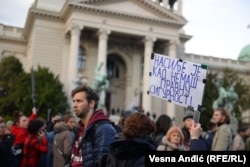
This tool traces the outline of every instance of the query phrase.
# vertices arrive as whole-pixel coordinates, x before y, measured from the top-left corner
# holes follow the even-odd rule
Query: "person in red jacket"
[[[14,115],[13,125],[11,127],[11,134],[14,135],[15,139],[13,144],[15,157],[16,157],[16,163],[20,166],[22,154],[22,150],[23,146],[25,140],[29,134],[28,130],[27,129],[29,121],[33,120],[37,118],[37,110],[35,107],[32,109],[32,113],[28,119],[25,115],[24,115],[17,112]]]
[[[21,164],[21,167],[35,167],[39,166],[40,162],[40,157],[41,159],[42,154],[46,154],[48,150],[48,142],[45,136],[46,131],[45,128],[45,120],[41,119],[38,118],[29,122],[28,128],[29,135],[26,137],[23,148],[23,152]]]

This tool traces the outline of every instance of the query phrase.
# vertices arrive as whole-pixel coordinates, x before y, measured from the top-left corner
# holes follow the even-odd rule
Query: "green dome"
[[[239,61],[250,61],[250,44],[249,44],[245,46],[241,51],[238,58]]]

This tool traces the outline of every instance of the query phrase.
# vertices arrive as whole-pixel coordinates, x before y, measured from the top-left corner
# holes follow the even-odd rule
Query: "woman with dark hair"
[[[14,114],[14,119],[13,124],[11,128],[11,132],[15,137],[14,146],[19,144],[23,143],[28,134],[28,130],[27,129],[29,121],[33,120],[37,118],[37,112],[36,108],[33,108],[32,111],[32,113],[29,118],[28,118],[23,114],[17,111]]]
[[[11,135],[12,133],[15,137],[14,144],[13,143],[15,158],[16,156],[16,162],[18,166],[20,166],[22,154],[22,150],[24,142],[27,137],[29,133],[27,129],[29,121],[36,119],[37,115],[37,110],[35,107],[32,109],[32,113],[28,119],[26,116],[21,113],[17,111],[14,113],[14,117],[13,124],[11,127]]]
[[[130,115],[126,120],[125,118],[124,127],[122,133],[123,136],[121,136],[115,140],[111,145],[110,143],[110,155],[102,159],[102,160],[99,165],[103,167],[103,166],[110,167],[115,167],[117,166],[122,167],[124,166],[129,167],[144,167],[145,165],[145,152],[150,151],[155,151],[156,148],[154,146],[150,137],[150,135],[154,132],[155,128],[155,125],[153,121],[147,116],[141,113],[137,112],[137,113]]]
[[[170,117],[167,115],[163,114],[159,116],[156,122],[156,130],[154,134],[153,135],[153,141],[156,148],[160,145],[162,144],[162,139],[166,134],[169,129],[172,125],[172,121]]]
[[[45,128],[45,120],[39,118],[39,119],[32,120],[30,121],[27,129],[28,129],[29,134],[26,138],[24,143],[22,160],[21,165],[21,167],[35,167],[39,166],[41,156],[43,155],[41,154],[46,154],[48,150],[48,142],[45,136],[46,131]]]

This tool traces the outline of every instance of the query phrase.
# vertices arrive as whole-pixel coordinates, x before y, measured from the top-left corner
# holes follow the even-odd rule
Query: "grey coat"
[[[70,156],[71,154],[71,152],[73,140],[72,132],[71,132],[69,127],[63,122],[59,122],[61,123],[57,123],[54,127],[55,137],[54,135],[53,150],[53,166],[56,167],[63,167],[65,163],[65,158],[60,154],[60,150],[65,156]],[[55,145],[56,143],[57,147]]]
[[[219,126],[217,130],[213,139],[212,147],[211,150],[214,151],[226,151],[231,150],[232,140],[232,133],[230,128],[228,124],[221,124],[223,125]]]

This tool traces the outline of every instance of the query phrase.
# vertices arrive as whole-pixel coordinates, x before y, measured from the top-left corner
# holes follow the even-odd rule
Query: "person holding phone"
[[[48,149],[48,142],[45,136],[46,132],[45,127],[45,120],[39,118],[29,122],[28,129],[29,134],[25,140],[23,150],[23,154],[21,163],[21,167],[35,167],[39,166],[40,160],[42,154],[46,154]]]
[[[29,134],[28,130],[27,129],[29,122],[29,121],[33,120],[37,118],[37,110],[34,106],[32,109],[32,113],[29,118],[25,115],[18,111],[15,111],[13,116],[14,116],[13,124],[11,127],[11,135],[12,133],[15,137],[15,139],[13,145],[13,151],[15,155],[15,160],[18,167],[19,167],[21,163],[22,157],[23,152],[22,152],[25,139],[26,139]]]

